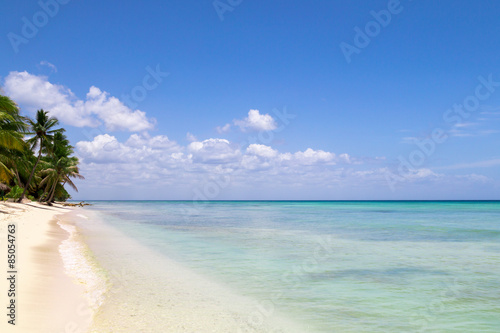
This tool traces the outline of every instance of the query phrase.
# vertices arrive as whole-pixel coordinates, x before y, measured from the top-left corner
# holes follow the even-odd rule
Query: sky
[[[75,200],[105,199],[208,200],[370,200],[500,199],[500,3],[492,0],[468,1],[391,0],[387,1],[267,1],[257,0],[147,1],[44,0],[1,2],[3,18],[0,24],[0,90],[18,103],[23,114],[32,117],[41,107],[59,119],[81,162],[80,169],[86,179],[75,181],[80,191],[69,190]]]

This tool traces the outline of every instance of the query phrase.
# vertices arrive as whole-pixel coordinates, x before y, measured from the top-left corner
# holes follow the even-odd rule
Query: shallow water
[[[256,301],[254,308],[249,309],[248,317],[257,332],[274,313],[283,314],[312,332],[497,332],[500,325],[500,202],[214,202],[194,204],[190,202],[108,202],[94,202],[89,212],[107,226],[120,231],[155,253],[178,262],[195,272],[231,289],[240,295]],[[163,264],[159,258],[140,257],[146,269]],[[138,260],[132,254],[121,259]],[[156,307],[158,317],[165,310]],[[148,286],[148,291],[154,290],[154,286]],[[125,311],[134,311],[132,306]],[[127,279],[126,273],[120,279]],[[141,288],[135,281],[134,286]]]

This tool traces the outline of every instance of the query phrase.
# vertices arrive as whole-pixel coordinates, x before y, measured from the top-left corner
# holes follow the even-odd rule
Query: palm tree
[[[79,173],[77,157],[70,157],[73,153],[73,148],[63,134],[64,130],[55,128],[59,123],[57,119],[49,116],[47,112],[42,109],[38,110],[34,120],[21,116],[17,104],[8,97],[0,94],[0,181],[9,185],[16,184],[23,189],[22,194],[18,201],[21,202],[28,192],[33,189],[40,190],[46,187],[41,199],[46,199],[49,203],[62,193],[66,193],[63,186],[67,183],[76,190],[77,189],[71,178],[85,179]],[[32,136],[28,141],[23,140],[26,134]]]
[[[8,97],[3,95],[0,95],[0,109],[3,113],[4,112],[11,114],[14,114],[19,112],[19,108],[18,108],[17,104]]]
[[[36,161],[33,167],[23,192],[18,202],[22,201],[30,185],[34,175],[37,166],[42,156],[42,151],[46,148],[53,138],[53,134],[59,132],[63,132],[65,129],[52,129],[59,124],[58,120],[54,117],[49,117],[47,112],[42,109],[37,111],[36,117],[36,121],[28,119],[30,130],[29,135],[32,135],[32,138],[27,141],[33,151],[38,145],[38,156]]]
[[[84,179],[84,177],[79,174],[79,170],[77,166],[79,162],[77,157],[70,157],[73,152],[73,148],[69,143],[65,135],[59,132],[54,134],[53,139],[50,145],[51,154],[42,162],[45,168],[41,172],[42,176],[45,176],[40,183],[40,185],[46,185],[45,190],[39,200],[43,200],[44,195],[47,194],[46,202],[50,203],[53,201],[56,191],[57,185],[62,182],[62,186],[67,183],[78,192],[77,188],[70,178],[75,178]]]
[[[23,189],[24,187],[22,179],[26,180],[28,177],[34,163],[35,157],[32,151],[29,150],[25,144],[26,148],[22,151],[11,149],[0,148],[0,162],[8,169],[3,172],[0,171],[0,179],[6,182],[9,182],[11,177],[14,176],[14,183]]]
[[[12,159],[11,158],[13,151],[22,151],[26,146],[23,140],[23,133],[27,131],[27,126],[25,122],[25,118],[20,115],[18,105],[6,96],[0,95],[0,180],[7,182],[10,180],[13,175],[8,165],[12,163]]]
[[[40,184],[42,185],[47,184],[46,190],[50,183],[50,188],[47,193],[47,196],[45,200],[49,203],[53,202],[55,197],[56,189],[59,184],[62,186],[67,183],[76,191],[78,191],[76,186],[71,179],[72,178],[85,179],[79,172],[78,166],[78,158],[74,157],[62,157],[56,160],[52,160],[50,164],[45,161],[47,168],[43,170],[43,174],[47,176],[43,179]]]

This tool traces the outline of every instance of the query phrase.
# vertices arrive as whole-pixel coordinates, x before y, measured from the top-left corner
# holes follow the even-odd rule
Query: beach
[[[6,315],[0,325],[1,332],[329,332],[465,331],[495,332],[499,324],[500,303],[498,271],[500,256],[498,221],[500,202],[210,202],[200,206],[189,206],[191,202],[119,201],[95,201],[91,207],[75,208],[29,204],[1,203],[1,258],[5,258],[4,273],[9,278],[7,263],[7,236],[15,225],[16,244],[15,327],[9,324]],[[8,305],[9,280],[1,278],[2,303]]]
[[[2,252],[7,253],[7,237],[10,225],[15,225],[16,258],[15,315],[13,325],[5,317],[0,326],[2,332],[169,332],[294,332],[295,328],[289,327],[289,321],[276,315],[269,318],[256,330],[251,326],[250,317],[258,305],[252,300],[236,294],[229,289],[202,276],[142,245],[114,229],[90,221],[91,213],[81,209],[70,209],[57,205],[50,207],[36,203],[23,204],[3,203],[0,205],[1,217]],[[9,282],[2,278],[1,290],[9,290]],[[84,236],[74,225],[86,225]],[[98,259],[90,250],[87,243],[98,252]],[[7,305],[10,299],[3,296],[2,302]],[[138,257],[148,258],[143,261],[134,261]]]
[[[8,304],[12,298],[15,302],[15,315],[12,319],[4,314],[0,323],[0,331],[5,332],[85,332],[90,322],[90,313],[85,295],[85,289],[82,285],[78,285],[66,272],[60,250],[61,245],[71,235],[58,224],[58,217],[70,210],[59,206],[51,207],[34,203],[23,204],[11,203],[0,203],[0,226],[2,262],[2,274],[8,277],[14,275],[16,279],[14,294],[7,300],[7,290],[11,289],[10,283],[6,278],[2,278],[0,285],[2,305]],[[12,270],[7,267],[7,237],[9,225],[15,225],[15,241],[16,257],[15,268],[16,274],[6,274]],[[3,312],[9,311],[3,305]],[[12,323],[7,322],[14,319]]]
[[[254,1],[232,0],[194,1],[94,1],[38,0],[34,1],[3,1],[0,69],[0,333],[414,333],[500,333],[500,41],[500,1],[424,1],[402,0],[356,1]]]

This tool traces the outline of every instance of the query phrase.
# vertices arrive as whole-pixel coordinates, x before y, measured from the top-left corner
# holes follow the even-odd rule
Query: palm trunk
[[[39,202],[42,202],[44,197],[48,192],[48,186],[46,186],[43,193],[42,194],[39,199]]]
[[[40,147],[38,157],[36,162],[31,172],[30,176],[22,194],[18,201],[18,203],[22,202],[23,198],[24,198],[27,191],[30,185],[35,172],[37,166],[41,158],[42,150],[42,145],[43,141],[41,139],[40,143]]]
[[[15,165],[14,169],[16,177],[17,183],[19,184],[16,184],[20,187],[23,187],[24,189],[24,186],[22,184],[18,170],[16,166]]]
[[[49,199],[46,201],[49,203],[51,203],[54,197],[56,188],[59,181],[58,179],[59,177],[54,181],[54,184],[51,190],[51,193]]]

